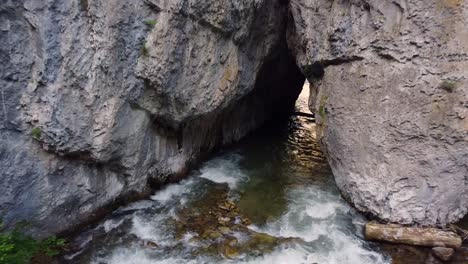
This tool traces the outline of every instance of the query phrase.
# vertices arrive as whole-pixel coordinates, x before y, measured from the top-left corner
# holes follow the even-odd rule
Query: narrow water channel
[[[315,125],[310,118],[293,116],[266,126],[233,148],[218,154],[203,164],[186,179],[177,184],[172,184],[157,192],[148,200],[138,202],[119,209],[97,226],[81,234],[72,242],[80,247],[65,257],[69,263],[121,264],[172,263],[330,263],[344,264],[349,263],[369,264],[390,263],[390,258],[376,251],[374,247],[362,239],[363,217],[353,209],[340,197],[329,168],[317,145],[315,134]],[[308,92],[305,88],[297,103],[298,110],[306,113]]]

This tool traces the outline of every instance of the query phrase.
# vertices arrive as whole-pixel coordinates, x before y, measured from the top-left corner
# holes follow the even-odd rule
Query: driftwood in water
[[[468,231],[458,226],[452,224],[452,225],[449,226],[451,230],[459,235],[462,239],[462,241],[468,241]]]
[[[298,112],[294,112],[293,115],[296,116],[300,116],[304,117],[315,118],[315,115],[311,113]]]
[[[367,240],[374,240],[394,243],[433,247],[444,247],[457,248],[461,246],[462,242],[461,238],[454,232],[433,228],[424,228],[406,227],[392,224],[386,225],[374,223],[366,223],[365,232],[365,236]]]

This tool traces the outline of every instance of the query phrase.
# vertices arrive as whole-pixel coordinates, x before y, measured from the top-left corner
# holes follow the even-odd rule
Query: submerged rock
[[[256,256],[271,252],[276,247],[281,244],[295,242],[304,242],[298,238],[283,238],[275,237],[265,233],[257,232],[247,227],[243,222],[250,222],[247,217],[241,214],[238,209],[236,203],[228,199],[228,189],[227,185],[223,185],[215,184],[211,191],[193,201],[177,212],[177,216],[174,224],[176,228],[175,238],[181,240],[186,233],[194,234],[197,242],[201,245],[206,245],[197,249],[194,254],[197,256],[201,254],[216,256],[220,256],[231,259],[243,255],[247,255]],[[235,221],[235,219],[243,219],[243,221]],[[229,220],[220,222],[219,219]]]
[[[236,257],[239,256],[238,250],[235,248],[229,245],[224,245],[222,248],[222,254],[227,258],[231,259]]]
[[[228,227],[219,227],[218,230],[223,234],[227,234],[231,233],[232,230]]]
[[[455,251],[451,248],[439,247],[435,247],[433,248],[432,249],[432,254],[436,256],[438,258],[443,261],[449,261],[452,257]]]
[[[142,246],[147,247],[145,248],[156,249],[160,247],[157,245],[158,244],[152,241],[142,241]]]

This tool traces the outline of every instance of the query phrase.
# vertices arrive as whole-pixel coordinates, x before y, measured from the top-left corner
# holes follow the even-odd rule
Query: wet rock
[[[237,238],[235,237],[227,237],[225,241],[226,244],[232,247],[239,245],[237,244],[239,243]]]
[[[219,208],[224,210],[226,211],[230,211],[236,208],[236,206],[234,202],[227,200],[229,201],[226,201],[222,204],[221,204],[218,206]]]
[[[206,237],[213,239],[221,238],[223,235],[222,233],[215,231],[206,231],[208,232],[204,232],[206,233],[201,236],[204,238],[208,238]]]
[[[223,234],[229,234],[231,231],[231,229],[227,227],[219,227],[218,230]]]
[[[249,218],[245,217],[242,217],[241,220],[242,224],[247,226],[252,224],[252,222]]]
[[[225,258],[232,259],[242,254],[259,255],[270,252],[279,244],[304,241],[294,238],[279,238],[263,233],[256,232],[248,228],[246,224],[253,224],[250,220],[239,212],[236,203],[228,199],[227,193],[230,190],[223,185],[217,185],[212,188],[213,191],[207,193],[188,204],[181,211],[177,212],[177,220],[174,224],[176,228],[176,238],[181,239],[187,232],[198,234],[197,240],[202,246],[193,252],[197,254],[215,255],[217,254]],[[234,235],[243,237],[240,242]]]
[[[158,244],[152,241],[143,241],[142,243],[144,248],[145,247],[151,249],[156,249],[160,247],[157,245]]]
[[[433,247],[431,253],[438,258],[443,261],[449,261],[452,257],[455,251],[455,250],[451,248],[439,247]]]
[[[221,252],[224,257],[231,259],[235,258],[240,255],[239,254],[238,250],[236,247],[232,246],[229,244],[223,244],[221,248]]]
[[[224,235],[220,233],[220,232],[212,230],[213,229],[209,229],[207,230],[201,234],[201,238],[206,239],[215,239],[219,238],[223,236]]]
[[[222,225],[226,225],[230,223],[231,222],[231,218],[227,217],[219,217],[218,219],[218,223]]]
[[[273,244],[277,242],[278,240],[278,238],[267,234],[265,233],[254,233],[252,236],[252,241],[250,242],[257,244]]]
[[[424,263],[425,264],[441,264],[443,261],[433,255],[432,248],[416,246],[412,246],[399,244],[384,243],[380,243],[378,246],[379,248],[392,258],[392,264]],[[463,264],[467,263],[468,257],[468,248],[461,247],[455,251],[454,255],[448,263],[459,264]]]

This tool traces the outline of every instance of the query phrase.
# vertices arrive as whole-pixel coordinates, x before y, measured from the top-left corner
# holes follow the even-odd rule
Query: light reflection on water
[[[266,126],[236,147],[223,153],[206,162],[187,179],[177,184],[170,185],[155,194],[151,200],[141,201],[119,209],[98,226],[82,234],[76,239],[75,244],[81,244],[81,250],[68,256],[70,263],[144,264],[149,263],[335,263],[389,263],[388,259],[373,250],[360,236],[363,218],[352,209],[340,196],[331,176],[331,172],[318,147],[315,136],[315,124],[307,117],[291,117]],[[229,188],[228,197],[236,202],[241,214],[248,217],[252,222],[249,229],[277,237],[296,238],[287,243],[280,243],[273,250],[262,253],[244,253],[231,259],[221,254],[204,254],[202,248],[210,246],[196,240],[197,234],[189,231],[181,236],[177,235],[178,211],[187,207],[196,212],[198,207],[202,208],[214,199],[225,199],[214,196],[224,188]],[[307,112],[308,90],[304,90],[298,101],[298,111]],[[235,233],[233,235],[241,243],[245,234]],[[151,246],[146,241],[154,241],[158,246]]]

